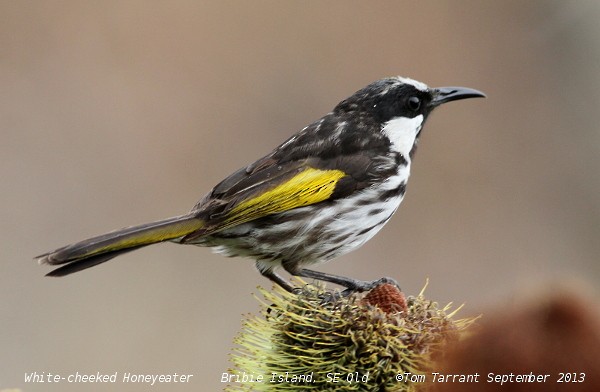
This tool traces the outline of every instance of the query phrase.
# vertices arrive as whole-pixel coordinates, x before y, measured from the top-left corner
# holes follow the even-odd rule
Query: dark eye
[[[421,105],[421,100],[416,96],[412,96],[410,97],[409,97],[406,103],[408,109],[412,110],[411,111],[418,111]]]

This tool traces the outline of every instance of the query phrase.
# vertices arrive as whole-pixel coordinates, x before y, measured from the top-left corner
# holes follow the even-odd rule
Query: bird
[[[424,123],[435,108],[448,102],[486,96],[478,90],[462,87],[431,88],[421,82],[405,77],[395,76],[377,80],[338,103],[331,111],[290,137],[265,156],[231,174],[215,186],[187,214],[117,230],[62,247],[36,257],[39,263],[60,266],[46,275],[56,277],[68,275],[92,267],[129,252],[156,243],[169,242],[202,246],[229,257],[252,258],[259,273],[289,292],[296,288],[279,273],[281,269],[294,276],[337,284],[349,291],[367,291],[379,284],[394,279],[362,280],[321,272],[309,268],[357,249],[369,240],[388,222],[403,201],[412,161]]]

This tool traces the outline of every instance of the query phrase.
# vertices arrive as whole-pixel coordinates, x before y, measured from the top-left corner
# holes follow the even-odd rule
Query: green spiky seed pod
[[[354,294],[347,297],[333,296],[322,288],[304,284],[302,289],[293,294],[277,288],[273,292],[258,288],[264,299],[260,316],[248,316],[236,341],[239,346],[231,355],[235,369],[231,371],[227,391],[414,391],[423,386],[418,377],[428,370],[434,356],[438,355],[443,344],[456,340],[474,319],[452,320],[457,310],[450,312],[450,305],[440,308],[435,302],[425,299],[422,292],[417,296],[404,299],[404,295],[392,285],[380,286],[365,296]]]

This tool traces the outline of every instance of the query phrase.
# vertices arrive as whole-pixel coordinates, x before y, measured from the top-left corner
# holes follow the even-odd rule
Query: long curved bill
[[[435,107],[448,102],[458,100],[471,98],[486,97],[484,93],[474,89],[462,87],[441,87],[432,89],[434,97],[430,104],[431,106]]]

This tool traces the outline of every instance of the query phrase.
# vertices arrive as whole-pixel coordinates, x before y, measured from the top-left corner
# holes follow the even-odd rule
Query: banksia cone
[[[452,320],[454,312],[449,313],[449,306],[441,308],[436,303],[424,298],[423,293],[407,298],[394,286],[376,288],[361,299],[359,293],[344,297],[332,294],[312,285],[306,285],[293,295],[277,287],[273,292],[259,289],[264,299],[261,316],[248,316],[236,341],[239,346],[231,357],[236,368],[230,372],[236,376],[227,391],[388,391],[415,391],[424,384],[407,381],[407,374],[423,374],[431,363],[432,356],[438,354],[446,342],[455,340],[474,319]]]

